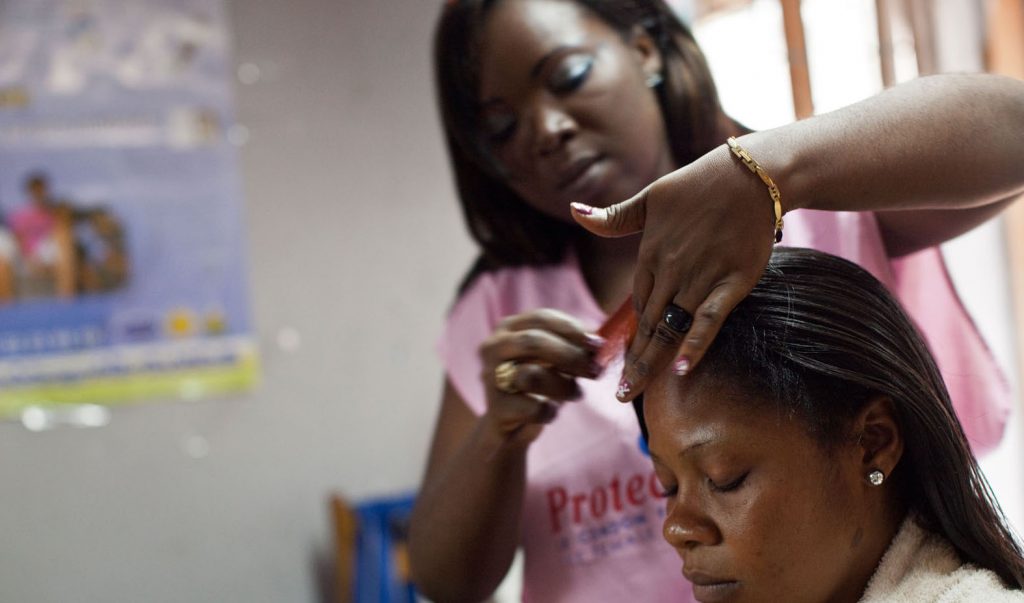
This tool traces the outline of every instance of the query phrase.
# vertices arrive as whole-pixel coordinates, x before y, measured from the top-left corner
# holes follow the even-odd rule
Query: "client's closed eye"
[[[744,483],[750,472],[748,471],[740,475],[736,478],[722,484],[717,483],[709,477],[706,481],[711,491],[718,493],[726,493],[738,490]],[[673,484],[671,485],[664,485],[659,494],[660,498],[669,498],[678,494],[678,485]]]
[[[750,471],[747,471],[735,479],[734,479],[723,484],[718,484],[710,478],[707,479],[710,487],[713,491],[721,493],[734,491],[740,488],[744,483]]]

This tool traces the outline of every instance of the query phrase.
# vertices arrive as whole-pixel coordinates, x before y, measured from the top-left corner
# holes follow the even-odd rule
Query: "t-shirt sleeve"
[[[1009,385],[993,355],[958,296],[939,248],[934,247],[892,261],[896,294],[923,334],[942,374],[960,422],[975,454],[980,455],[993,449],[999,444],[1011,411],[1012,398]]]
[[[493,332],[499,316],[495,281],[491,274],[485,273],[478,276],[471,286],[458,299],[449,314],[436,347],[448,379],[473,412],[480,416],[486,410],[486,398],[481,378],[482,364],[478,351],[482,341]]]
[[[787,217],[786,244],[816,248],[850,260],[866,269],[890,288],[921,332],[941,372],[961,424],[975,454],[979,455],[996,447],[1001,439],[1013,403],[1008,384],[995,359],[960,299],[949,276],[940,249],[932,247],[907,256],[893,259],[886,253],[876,214],[869,212],[835,212],[798,210]]]

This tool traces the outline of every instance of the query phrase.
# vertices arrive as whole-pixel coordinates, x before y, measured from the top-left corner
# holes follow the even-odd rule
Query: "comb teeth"
[[[601,367],[606,368],[612,360],[624,354],[637,329],[637,320],[632,303],[632,298],[630,295],[611,316],[598,329],[597,333],[607,341],[597,352],[595,360]]]

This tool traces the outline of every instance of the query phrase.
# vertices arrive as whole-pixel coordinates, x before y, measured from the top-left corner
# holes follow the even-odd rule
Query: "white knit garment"
[[[962,563],[952,546],[941,537],[924,530],[912,517],[907,516],[871,579],[861,600],[862,603],[976,603],[1024,602],[1024,591],[1008,590],[993,572],[970,564]]]

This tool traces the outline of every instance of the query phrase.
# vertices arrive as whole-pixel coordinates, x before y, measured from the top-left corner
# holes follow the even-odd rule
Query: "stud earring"
[[[883,483],[885,478],[885,474],[881,471],[877,469],[868,474],[868,481],[874,486],[879,486]]]
[[[652,73],[647,76],[645,84],[650,88],[655,88],[659,86],[663,83],[663,76],[659,73]]]

